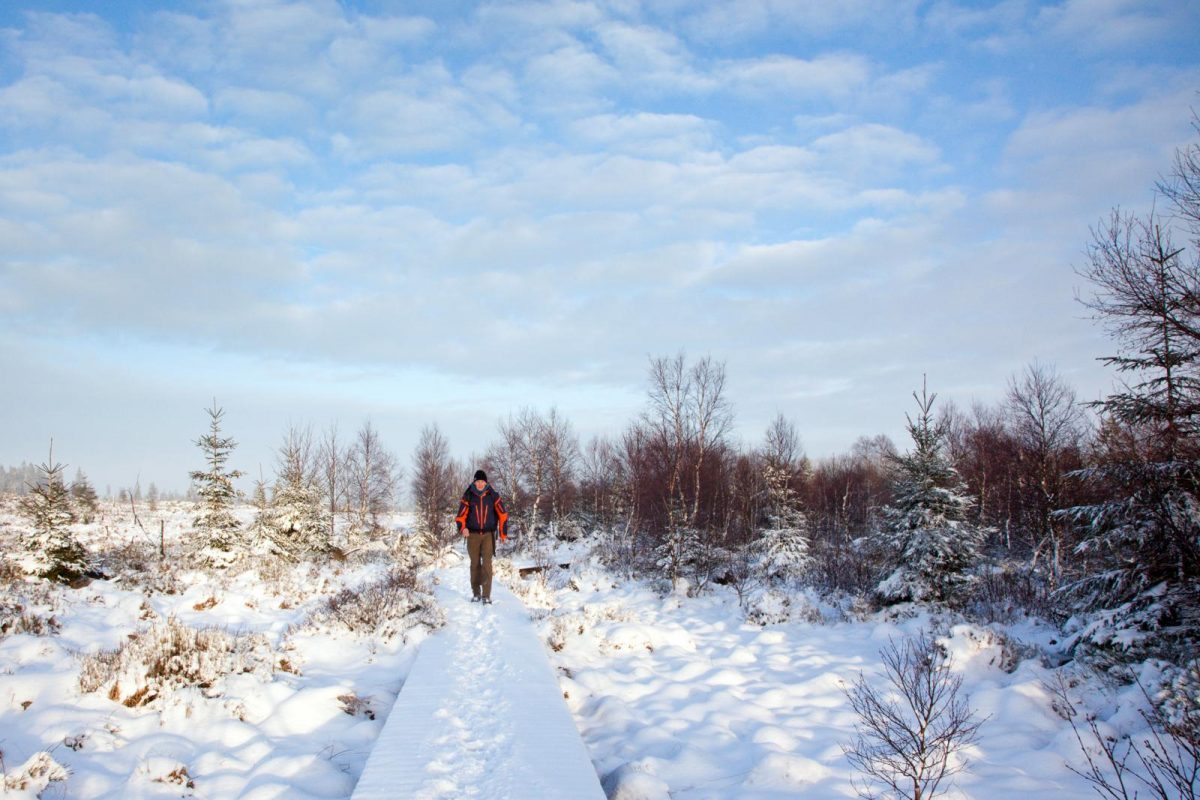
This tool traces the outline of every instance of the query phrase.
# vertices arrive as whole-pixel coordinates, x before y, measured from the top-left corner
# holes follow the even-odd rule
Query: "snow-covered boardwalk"
[[[368,760],[353,796],[354,800],[479,798],[483,800],[603,800],[605,796],[540,641],[521,602],[496,581],[493,590],[494,606],[472,604],[465,565],[438,588],[438,596],[447,614],[448,625],[425,641]]]

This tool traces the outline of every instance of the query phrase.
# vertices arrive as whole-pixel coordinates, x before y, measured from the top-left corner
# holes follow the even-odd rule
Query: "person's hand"
[[[461,528],[461,533],[463,537],[469,537],[469,532],[468,530],[465,526]]]
[[[501,531],[500,535],[500,539],[502,542],[506,542],[508,538],[507,533]]]

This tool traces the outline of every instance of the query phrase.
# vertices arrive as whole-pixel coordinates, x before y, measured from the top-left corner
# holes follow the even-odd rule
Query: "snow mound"
[[[644,650],[651,651],[672,646],[690,652],[695,650],[695,644],[690,634],[679,625],[655,625],[629,622],[612,625],[604,633],[603,650]]]
[[[782,753],[769,753],[759,761],[752,771],[746,785],[763,788],[788,789],[797,789],[822,780],[830,775],[830,769],[812,759],[801,756]]]
[[[646,771],[646,766],[638,762],[630,762],[619,767],[608,775],[601,783],[609,800],[670,800],[670,787],[666,782]]]

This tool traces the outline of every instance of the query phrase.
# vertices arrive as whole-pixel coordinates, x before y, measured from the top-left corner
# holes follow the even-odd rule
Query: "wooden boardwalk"
[[[496,582],[491,607],[470,603],[465,565],[438,589],[438,597],[447,613],[448,624],[425,641],[366,764],[353,796],[354,800],[446,800],[468,798],[486,800],[604,800],[605,795],[528,614],[518,599]]]

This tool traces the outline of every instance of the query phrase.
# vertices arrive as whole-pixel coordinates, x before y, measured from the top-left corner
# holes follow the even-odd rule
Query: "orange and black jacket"
[[[502,540],[507,540],[506,524],[508,516],[499,495],[489,484],[481,494],[475,490],[473,486],[469,486],[462,497],[460,508],[456,521],[460,531],[464,528],[471,533],[486,532],[498,532]]]

